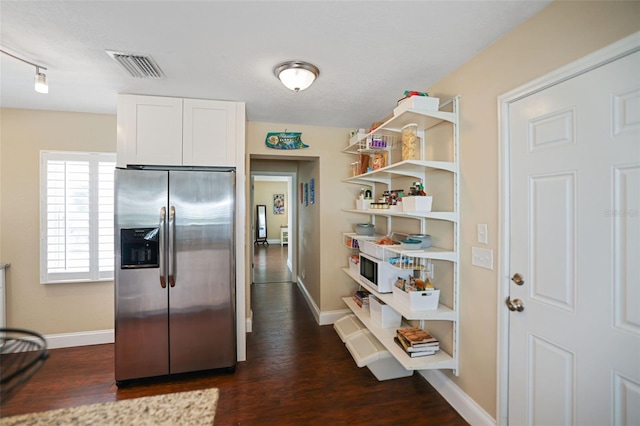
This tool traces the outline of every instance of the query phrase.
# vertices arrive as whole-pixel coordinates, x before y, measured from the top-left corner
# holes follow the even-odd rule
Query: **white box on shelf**
[[[412,96],[408,98],[403,100],[402,100],[394,110],[394,116],[397,116],[409,109],[421,110],[426,111],[435,111],[439,110],[439,98],[432,97],[426,96]]]
[[[404,196],[402,199],[402,204],[403,212],[430,212],[432,207],[432,196]]]
[[[357,200],[356,201],[356,209],[359,210],[367,210],[369,209],[372,202],[372,200],[370,199],[359,199]]]
[[[401,324],[401,315],[394,310],[389,306],[372,295],[369,296],[370,313],[371,321],[383,328],[390,328],[399,327]]]
[[[416,291],[406,292],[395,286],[393,288],[393,298],[408,308],[412,311],[421,311],[436,310],[438,307],[440,290],[434,289],[435,290]]]

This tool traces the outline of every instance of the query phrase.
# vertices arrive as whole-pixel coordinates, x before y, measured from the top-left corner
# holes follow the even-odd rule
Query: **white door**
[[[523,283],[510,282],[511,309],[523,306],[523,311],[513,310],[509,315],[508,419],[510,425],[640,425],[640,51],[515,101],[510,105],[508,114],[509,162],[510,275],[521,274]]]

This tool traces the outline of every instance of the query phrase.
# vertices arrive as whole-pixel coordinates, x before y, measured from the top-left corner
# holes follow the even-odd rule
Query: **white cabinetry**
[[[130,165],[201,166],[236,166],[238,161],[236,147],[245,140],[238,140],[239,135],[244,134],[238,126],[244,126],[244,103],[136,95],[118,95],[118,168]]]
[[[372,150],[363,142],[375,134],[399,135],[402,127],[410,123],[418,124],[418,133],[421,137],[421,160],[394,160],[393,147],[387,147],[389,162],[384,167],[345,179],[346,183],[371,186],[374,193],[395,189],[409,179],[423,181],[428,194],[436,193],[434,200],[435,211],[423,212],[405,212],[401,210],[373,209],[362,210],[350,209],[345,212],[367,215],[370,222],[378,225],[386,225],[386,233],[397,232],[407,233],[403,228],[409,222],[418,221],[419,232],[431,234],[436,245],[424,250],[401,251],[400,246],[382,246],[382,260],[392,257],[410,257],[412,264],[423,265],[427,262],[446,262],[450,272],[444,273],[447,277],[438,283],[437,287],[448,296],[440,299],[438,309],[427,311],[412,311],[400,302],[392,293],[382,294],[359,278],[352,268],[342,268],[345,272],[362,287],[384,302],[403,317],[403,325],[408,325],[407,321],[415,322],[441,340],[440,351],[435,355],[416,358],[411,358],[394,342],[395,328],[382,328],[370,320],[369,310],[363,310],[349,297],[342,299],[371,333],[406,370],[451,369],[457,375],[458,364],[459,233],[459,96],[441,105],[441,110],[425,111],[410,109],[388,120],[370,134],[354,136],[343,152],[350,154],[368,154],[378,150]],[[433,321],[437,322],[439,327],[445,322],[451,326],[439,335],[432,330]],[[358,236],[349,233],[342,236],[347,241]],[[445,181],[445,190],[439,187]],[[440,271],[436,267],[435,276]],[[429,184],[432,177],[435,183]],[[441,174],[447,174],[443,180]],[[441,226],[443,222],[450,226]]]

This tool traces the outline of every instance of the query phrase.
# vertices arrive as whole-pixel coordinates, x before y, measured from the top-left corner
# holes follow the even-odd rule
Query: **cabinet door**
[[[184,99],[183,141],[183,164],[190,166],[236,166],[236,112],[237,104],[233,102],[188,99]]]
[[[123,167],[129,164],[154,165],[182,165],[182,99],[150,96],[130,95],[120,95],[118,105],[118,166]],[[124,161],[121,157],[120,153],[124,153]]]

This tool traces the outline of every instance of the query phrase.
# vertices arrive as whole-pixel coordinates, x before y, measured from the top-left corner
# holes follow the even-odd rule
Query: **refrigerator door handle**
[[[176,260],[175,251],[175,230],[176,232],[175,219],[176,211],[175,206],[171,206],[169,213],[169,250],[168,248],[169,256],[169,281],[170,287],[174,287],[176,282],[176,269],[175,264]]]
[[[159,244],[160,248],[159,253],[159,271],[160,283],[162,288],[166,288],[166,283],[165,278],[166,272],[165,265],[164,252],[163,248],[165,243],[165,228],[166,212],[166,208],[162,207],[160,210],[159,229]]]

